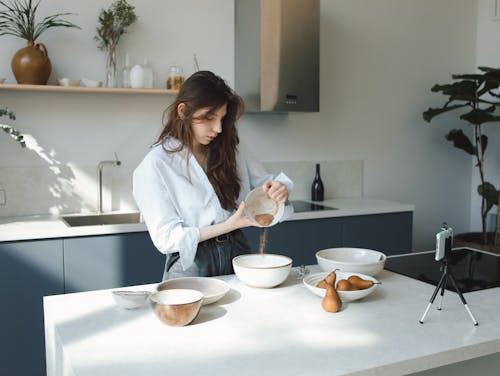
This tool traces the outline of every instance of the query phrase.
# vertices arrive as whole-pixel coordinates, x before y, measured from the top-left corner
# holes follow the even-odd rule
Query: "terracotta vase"
[[[26,84],[45,85],[49,78],[51,71],[51,63],[45,45],[41,43],[36,44],[32,41],[28,41],[27,47],[23,48],[16,52],[12,59],[11,67],[18,84]]]
[[[487,232],[487,242],[485,245],[483,242],[483,232],[473,232],[469,233],[455,234],[453,241],[453,247],[468,247],[472,248],[500,254],[500,245],[494,245],[494,232]]]

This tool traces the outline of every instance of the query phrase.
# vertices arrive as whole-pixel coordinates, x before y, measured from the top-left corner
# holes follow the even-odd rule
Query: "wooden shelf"
[[[21,91],[44,92],[53,92],[76,93],[96,93],[119,94],[142,94],[165,95],[175,95],[179,92],[177,90],[157,89],[143,89],[121,88],[93,87],[71,86],[45,85],[8,84],[0,84],[0,91]]]

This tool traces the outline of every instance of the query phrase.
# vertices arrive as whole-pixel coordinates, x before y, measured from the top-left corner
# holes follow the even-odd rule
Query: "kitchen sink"
[[[105,225],[128,224],[134,224],[141,223],[141,216],[139,212],[134,212],[130,213],[111,213],[101,214],[79,215],[72,215],[62,216],[61,218],[67,226],[71,227],[84,226]]]

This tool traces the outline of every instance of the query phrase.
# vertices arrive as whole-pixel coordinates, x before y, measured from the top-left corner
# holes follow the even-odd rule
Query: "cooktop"
[[[467,248],[458,248],[452,250],[448,260],[448,264],[460,290],[462,293],[486,289],[500,286],[500,255],[478,251]],[[442,261],[435,261],[435,251],[426,252],[412,253],[401,255],[389,256],[386,260],[385,269],[413,278],[435,285],[437,285],[442,275],[441,267]],[[448,280],[446,289],[453,292],[455,291],[450,280]]]
[[[294,208],[294,212],[308,212],[312,211],[329,210],[336,210],[337,208],[330,207],[315,203],[306,202],[306,201],[295,200],[291,200],[290,202]]]

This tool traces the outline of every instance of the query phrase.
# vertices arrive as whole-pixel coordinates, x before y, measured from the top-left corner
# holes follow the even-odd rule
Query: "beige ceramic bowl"
[[[230,286],[225,282],[217,278],[201,277],[183,277],[179,278],[170,279],[160,283],[157,287],[158,292],[159,291],[170,289],[190,289],[200,291],[203,295],[203,305],[206,305],[214,303],[220,299],[230,290]]]
[[[189,324],[195,319],[199,312],[203,301],[203,295],[200,291],[189,289],[167,289],[152,294],[150,298],[153,303],[155,313],[161,322],[170,326],[184,326]]]

